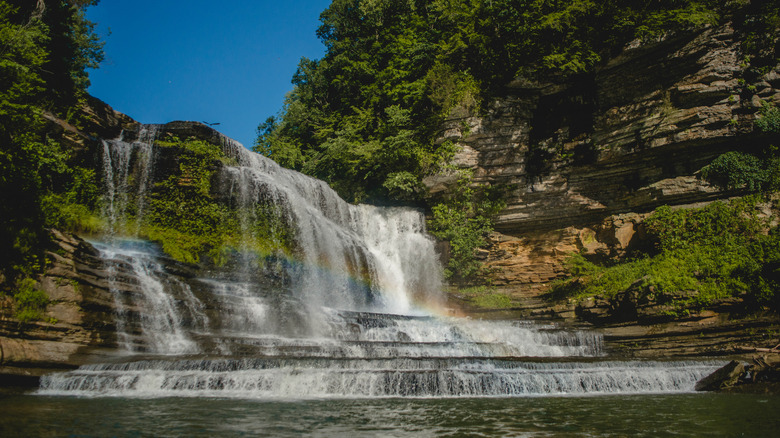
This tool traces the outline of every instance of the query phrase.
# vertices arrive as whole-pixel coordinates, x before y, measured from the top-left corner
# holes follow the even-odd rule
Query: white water
[[[411,209],[377,207],[365,205],[351,205],[345,202],[324,182],[281,167],[270,159],[251,152],[232,140],[225,139],[224,148],[227,154],[238,161],[238,166],[228,168],[223,175],[222,186],[241,207],[261,203],[278,206],[284,222],[294,227],[299,259],[294,274],[296,294],[315,306],[325,305],[350,310],[367,310],[403,314],[414,311],[413,299],[423,302],[437,301],[441,288],[441,271],[434,249],[434,241],[425,233],[425,221],[422,213]]]
[[[208,320],[202,310],[202,305],[194,296],[188,285],[165,273],[163,267],[156,261],[153,253],[134,247],[111,246],[95,243],[96,247],[109,269],[108,286],[114,297],[118,315],[117,333],[120,345],[127,352],[146,352],[171,355],[197,352],[197,346],[182,325],[183,315],[179,308],[180,304],[184,304],[192,317],[202,324],[208,324]],[[174,297],[174,290],[188,299],[178,301]]]
[[[491,322],[431,315],[418,305],[438,302],[441,288],[439,266],[421,214],[415,210],[348,205],[323,182],[286,169],[226,138],[223,149],[239,163],[221,174],[219,188],[243,214],[241,218],[245,241],[251,238],[257,204],[274,207],[281,222],[295,227],[295,261],[284,265],[292,284],[285,286],[264,282],[251,275],[258,265],[246,261],[229,277],[182,278],[166,271],[152,246],[126,243],[116,238],[98,246],[109,269],[109,284],[117,304],[117,330],[121,348],[139,356],[123,357],[119,363],[86,366],[71,372],[46,376],[41,381],[40,394],[139,397],[189,396],[257,398],[519,396],[677,392],[693,391],[695,382],[715,370],[719,364],[703,362],[625,362],[604,360],[603,339],[592,331],[562,331],[553,326],[504,321]],[[133,197],[136,213],[143,212],[143,198],[150,181],[127,184],[132,150],[139,156],[153,157],[152,147],[115,141],[106,143],[107,191],[111,197],[109,212],[117,223]],[[152,160],[139,160],[137,173],[149,179]]]
[[[662,363],[653,362],[539,363],[532,362],[453,360],[398,360],[347,362],[329,360],[287,361],[249,360],[184,360],[176,362],[143,361],[126,364],[90,366],[70,373],[66,379],[43,378],[41,393],[49,395],[84,395],[154,397],[178,396],[186,397],[287,398],[302,399],[328,397],[387,397],[402,396],[425,397],[523,396],[600,394],[630,394],[693,391],[694,383],[716,369],[711,364],[695,362]]]
[[[122,219],[129,213],[136,217],[136,224],[140,223],[145,208],[145,197],[153,170],[153,144],[160,126],[156,125],[143,125],[139,131],[137,140],[129,142],[125,140],[123,131],[118,139],[108,140],[102,140],[103,150],[103,162],[104,182],[106,190],[103,215],[107,219],[109,226],[109,236],[113,236],[118,232],[117,227]],[[136,179],[132,185],[129,176],[134,168]],[[133,197],[135,202],[131,203]]]

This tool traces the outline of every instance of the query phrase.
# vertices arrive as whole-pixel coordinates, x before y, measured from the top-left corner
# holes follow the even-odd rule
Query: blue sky
[[[225,0],[219,3],[212,0],[104,0],[87,10],[87,18],[97,23],[97,32],[106,43],[104,48],[106,59],[99,69],[91,71],[89,92],[118,110],[143,123],[164,123],[175,120],[189,120],[219,123],[216,129],[250,147],[255,139],[257,125],[280,110],[286,93],[293,89],[290,81],[301,57],[317,59],[323,56],[325,49],[316,36],[320,13],[329,6],[330,0],[275,1],[263,0]]]

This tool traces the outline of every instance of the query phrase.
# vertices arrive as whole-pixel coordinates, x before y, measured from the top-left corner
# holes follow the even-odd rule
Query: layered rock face
[[[15,384],[33,383],[37,377],[52,370],[74,368],[102,357],[115,354],[120,350],[117,335],[117,295],[130,296],[137,293],[138,281],[128,266],[107,263],[94,246],[79,237],[52,230],[51,245],[46,251],[47,266],[43,273],[37,277],[35,287],[46,294],[49,303],[39,321],[19,322],[13,300],[10,296],[0,296],[0,382]],[[140,124],[97,99],[90,97],[83,108],[80,128],[50,114],[45,114],[49,136],[68,146],[78,161],[101,170],[103,149],[101,140],[123,136],[130,140],[139,137]],[[194,137],[220,145],[224,137],[214,130],[198,122],[173,122],[159,127],[158,135],[170,134],[182,138]],[[172,166],[178,167],[177,157],[167,150],[168,154],[157,154],[157,174],[153,177],[159,181],[168,176],[164,173]],[[198,267],[180,264],[168,259],[165,267],[186,281]],[[139,309],[129,308],[124,311],[131,313],[141,313]]]
[[[510,85],[507,96],[492,102],[485,116],[476,117],[464,111],[453,113],[440,140],[453,140],[462,147],[452,164],[473,171],[475,183],[504,187],[508,206],[497,217],[497,231],[486,265],[493,270],[493,283],[522,289],[535,288],[562,274],[562,263],[568,253],[581,250],[606,257],[619,256],[640,237],[643,215],[662,205],[694,206],[736,195],[711,186],[697,177],[698,171],[724,152],[764,146],[772,139],[752,127],[763,101],[780,102],[780,68],[776,68],[751,85],[740,79],[745,68],[737,35],[730,26],[722,26],[648,45],[629,47],[589,77],[561,85],[530,84],[519,80]],[[455,175],[437,175],[426,180],[432,197],[445,190],[454,182]]]
[[[0,296],[0,377],[10,376],[10,384],[25,383],[25,377],[32,379],[51,369],[74,368],[96,356],[110,354],[116,347],[115,312],[113,296],[108,289],[107,274],[97,252],[90,244],[79,238],[52,230],[51,246],[46,251],[47,266],[45,272],[37,278],[36,288],[45,292],[50,302],[41,320],[22,323],[15,317],[13,298]],[[46,130],[49,136],[67,146],[78,158],[87,163],[94,162],[97,169],[99,161],[100,139],[117,137],[125,129],[131,129],[139,124],[96,98],[90,97],[82,108],[81,126],[77,127],[44,111],[43,117],[47,120]]]
[[[37,287],[46,293],[50,301],[42,320],[25,323],[20,323],[14,316],[11,297],[4,297],[0,313],[0,374],[36,376],[48,370],[75,367],[85,362],[88,358],[110,353],[116,346],[114,307],[114,299],[108,287],[108,275],[96,250],[88,243],[76,237],[53,231],[53,243],[47,252],[48,266],[44,274],[39,277]]]

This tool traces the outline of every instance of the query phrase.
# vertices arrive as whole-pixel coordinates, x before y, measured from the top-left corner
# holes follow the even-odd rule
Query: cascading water
[[[103,213],[108,222],[110,236],[118,232],[116,228],[121,218],[131,212],[136,218],[137,225],[143,215],[146,194],[150,177],[153,170],[153,146],[159,127],[158,125],[142,125],[135,141],[126,141],[124,131],[118,139],[108,140],[102,140],[103,150],[103,169],[105,181],[106,195],[105,209]],[[137,176],[134,187],[130,182],[129,176],[135,167]],[[135,202],[131,203],[131,196]],[[138,232],[137,227],[134,232]]]
[[[636,393],[693,391],[694,383],[717,368],[718,364],[706,362],[630,362],[605,360],[601,335],[586,331],[565,331],[552,326],[513,322],[489,322],[435,315],[424,309],[438,304],[441,274],[431,238],[426,235],[423,214],[410,209],[355,206],[342,201],[325,183],[284,168],[223,137],[223,149],[238,165],[224,168],[217,188],[241,213],[243,240],[250,240],[258,205],[271,206],[279,221],[293,228],[295,249],[284,265],[290,284],[285,287],[256,280],[249,262],[241,263],[230,276],[181,278],[166,271],[152,245],[126,244],[115,238],[97,245],[113,273],[109,282],[117,300],[119,340],[127,353],[144,353],[123,357],[115,363],[85,366],[75,371],[42,377],[39,393],[108,396],[206,396],[251,398],[520,396],[524,395]],[[153,146],[115,141],[106,143],[106,178],[113,224],[134,196],[136,219],[143,211],[143,198],[150,181],[136,182],[132,195],[122,192],[131,186],[126,182],[131,155],[149,157],[144,169],[151,169]],[[149,170],[139,173],[148,179]]]
[[[425,233],[424,217],[421,213],[410,209],[382,208],[365,205],[354,206],[345,202],[324,182],[281,167],[271,160],[246,150],[241,144],[225,138],[224,149],[227,154],[238,161],[239,165],[227,168],[222,177],[222,190],[229,192],[236,203],[245,207],[262,202],[278,206],[284,221],[294,226],[300,257],[291,276],[295,281],[294,291],[311,305],[353,310],[370,310],[394,313],[407,313],[413,310],[412,299],[422,302],[435,302],[441,289],[441,272],[434,250],[434,242]]]
[[[129,352],[146,352],[160,354],[173,354],[194,353],[198,351],[197,345],[183,325],[185,319],[193,320],[196,326],[208,325],[208,320],[203,311],[201,302],[193,295],[189,285],[168,274],[155,258],[155,253],[148,248],[149,244],[141,241],[126,241],[114,241],[110,244],[94,243],[109,270],[108,284],[109,289],[114,295],[117,312],[117,333],[121,348]]]

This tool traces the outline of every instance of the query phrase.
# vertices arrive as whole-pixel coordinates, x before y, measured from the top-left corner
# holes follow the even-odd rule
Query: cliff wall
[[[34,384],[38,376],[51,371],[72,368],[121,353],[117,336],[117,296],[131,296],[138,293],[138,281],[130,266],[105,260],[94,246],[80,237],[51,229],[49,246],[45,250],[45,266],[43,272],[35,278],[34,288],[44,292],[49,304],[39,317],[30,321],[19,321],[17,305],[11,296],[0,294],[0,384]],[[73,160],[80,165],[91,166],[99,175],[103,166],[103,147],[101,139],[117,138],[121,134],[128,140],[138,137],[142,125],[97,99],[90,97],[81,110],[82,114],[71,123],[44,112],[48,137],[66,146],[73,154]],[[181,138],[198,138],[220,147],[225,137],[203,124],[195,122],[172,122],[159,127],[158,136],[172,135]],[[156,164],[152,181],[159,182],[169,177],[172,169],[179,169],[179,149],[162,147],[155,157]],[[160,257],[166,269],[186,282],[190,281],[201,267],[177,262],[171,259]],[[124,308],[124,312],[142,316],[144,309]],[[198,283],[194,282],[191,288],[199,293]]]
[[[773,140],[752,126],[763,101],[780,102],[780,66],[752,83],[744,82],[745,65],[738,36],[728,24],[654,43],[630,46],[591,75],[564,83],[542,84],[518,80],[509,85],[506,95],[491,102],[483,115],[474,115],[462,110],[454,110],[439,141],[452,140],[461,147],[452,164],[473,171],[475,183],[502,187],[506,192],[507,206],[498,216],[491,247],[484,257],[485,265],[492,270],[492,283],[534,296],[547,282],[561,275],[567,253],[583,250],[592,256],[617,257],[641,238],[641,222],[645,214],[662,205],[695,206],[740,194],[735,191],[724,191],[698,178],[699,170],[726,151],[758,149]],[[457,178],[454,173],[441,173],[425,180],[432,198],[449,189]]]
[[[108,287],[108,275],[96,251],[90,244],[76,237],[53,231],[52,243],[46,254],[48,264],[44,273],[38,277],[36,287],[45,292],[50,301],[42,320],[21,323],[14,316],[12,298],[3,296],[0,308],[0,374],[35,377],[51,369],[73,368],[96,356],[106,355],[116,348],[115,311],[113,296]]]

